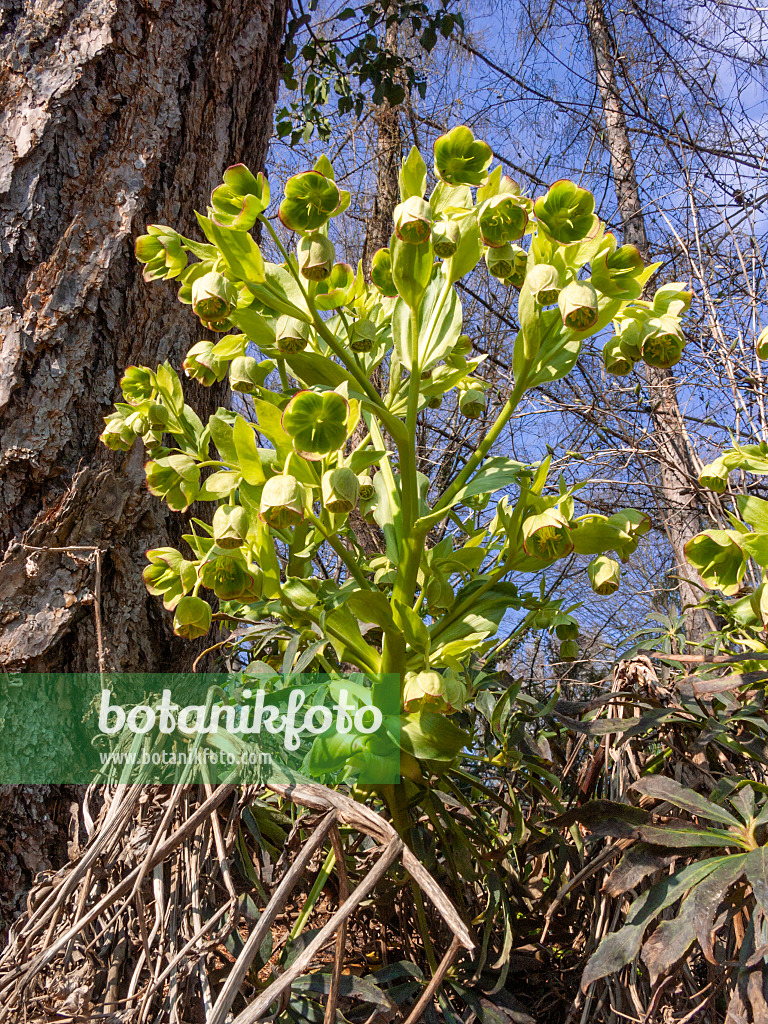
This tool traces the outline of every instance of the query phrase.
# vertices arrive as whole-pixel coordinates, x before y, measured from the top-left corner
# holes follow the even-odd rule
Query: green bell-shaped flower
[[[597,292],[591,283],[587,281],[576,280],[565,286],[559,294],[558,303],[564,325],[576,331],[583,331],[592,328],[598,321],[599,313]]]
[[[732,467],[728,458],[724,456],[720,456],[711,463],[703,467],[698,477],[699,483],[703,486],[719,494],[725,493],[727,487],[729,475]]]
[[[371,271],[371,282],[381,294],[387,297],[394,297],[398,295],[393,276],[391,252],[389,248],[382,248],[377,251],[372,258]]]
[[[602,353],[603,361],[607,372],[613,375],[622,376],[629,374],[634,367],[635,363],[629,356],[623,344],[621,336],[614,336],[605,343]]]
[[[325,455],[341,448],[347,436],[348,403],[344,397],[335,392],[317,392],[305,390],[297,393],[288,404],[283,414],[282,421],[283,428],[293,441],[295,449],[305,457],[313,461],[319,460]]]
[[[161,548],[147,551],[146,556],[150,564],[143,569],[142,576],[146,589],[151,595],[162,597],[166,610],[174,610],[186,591],[194,586],[196,575],[196,564],[183,559],[180,552],[173,548]]]
[[[711,529],[694,536],[685,546],[686,559],[698,572],[704,584],[708,589],[721,591],[725,596],[732,596],[737,593],[746,569],[747,560],[741,541],[741,535],[733,531]]]
[[[350,331],[350,346],[354,352],[366,353],[372,350],[375,344],[377,331],[376,325],[371,320],[365,319],[359,319],[352,323]]]
[[[566,640],[561,642],[559,652],[561,661],[566,662],[573,662],[578,659],[580,652],[579,643],[575,640]]]
[[[360,494],[360,486],[357,476],[350,468],[342,467],[326,471],[322,478],[321,488],[323,505],[329,512],[345,514],[352,510],[357,504]]]
[[[187,596],[180,599],[175,610],[173,628],[176,635],[189,639],[194,639],[206,635],[210,629],[212,620],[212,610],[209,604],[201,598],[194,596]]]
[[[278,211],[280,220],[288,229],[303,234],[313,233],[325,225],[341,204],[341,194],[335,182],[316,170],[311,170],[294,175],[286,182],[283,199]]]
[[[237,164],[226,168],[223,177],[223,184],[214,189],[211,198],[212,220],[218,225],[240,231],[249,231],[254,225],[260,214],[269,207],[270,197],[269,183],[260,171],[255,177],[244,164]]]
[[[141,366],[128,366],[120,383],[123,396],[126,402],[133,406],[138,406],[150,401],[154,398],[157,390],[157,385],[155,373],[147,367]]]
[[[645,326],[642,343],[642,358],[647,365],[663,368],[669,368],[681,360],[685,345],[685,340],[677,316],[665,314],[659,317],[654,317],[648,320]]]
[[[535,301],[544,307],[557,303],[559,294],[564,284],[563,276],[557,268],[549,264],[536,264],[527,274],[528,287]]]
[[[288,474],[279,474],[267,480],[263,488],[260,503],[260,517],[267,525],[276,529],[283,529],[298,524],[304,518],[305,506],[305,496],[302,486],[296,478]]]
[[[464,416],[470,419],[477,419],[481,417],[485,410],[485,395],[483,391],[473,388],[469,388],[461,393],[459,400],[460,409]]]
[[[230,387],[234,391],[247,394],[252,394],[259,388],[263,386],[268,376],[277,367],[273,360],[257,361],[253,356],[238,356],[230,363],[229,374]]]
[[[461,234],[459,226],[454,220],[444,219],[437,222],[432,228],[432,245],[434,253],[439,259],[449,259],[457,253],[461,240]]]
[[[203,586],[213,591],[216,596],[222,600],[253,600],[260,596],[260,579],[257,573],[249,571],[243,559],[233,555],[221,555],[204,563],[201,569],[201,578]]]
[[[490,274],[496,278],[505,281],[513,275],[515,268],[515,247],[508,243],[496,248],[488,248],[485,253],[485,260]]]
[[[573,541],[567,520],[555,507],[530,516],[523,520],[522,528],[524,552],[530,557],[546,561],[563,558],[573,550]]]
[[[408,713],[423,709],[439,713],[451,713],[462,708],[468,698],[468,687],[463,679],[450,669],[441,674],[433,670],[427,670],[416,673],[410,672],[406,674],[403,691],[403,709]]]
[[[756,343],[756,349],[757,357],[761,360],[768,359],[768,327],[763,328],[758,337]]]
[[[217,359],[213,354],[214,345],[211,341],[203,340],[192,346],[182,364],[187,377],[197,380],[206,387],[223,380],[228,371],[228,363],[224,360]]]
[[[510,248],[512,253],[512,268],[511,272],[506,279],[506,283],[518,289],[522,288],[522,286],[527,276],[528,253],[525,249],[513,243]]]
[[[99,436],[100,441],[109,449],[115,451],[129,451],[136,441],[137,433],[132,415],[135,411],[130,405],[118,404],[115,411],[105,416],[105,428]]]
[[[309,341],[311,332],[308,324],[289,315],[283,315],[278,319],[276,329],[276,342],[279,352],[288,355],[304,351]]]
[[[594,213],[594,195],[569,180],[559,180],[552,185],[546,195],[537,199],[534,205],[534,213],[539,226],[551,238],[564,246],[590,237],[600,224]]]
[[[216,322],[224,320],[237,308],[238,292],[237,287],[216,271],[211,271],[195,279],[192,285],[192,307],[195,314],[202,320],[206,322]]]
[[[149,225],[147,229],[148,233],[137,238],[135,248],[136,257],[145,266],[143,277],[146,282],[161,279],[175,279],[186,269],[188,257],[183,245],[182,237],[172,228],[162,225]]]
[[[613,251],[609,249],[600,253],[591,260],[592,281],[597,289],[603,294],[610,297],[630,301],[639,297],[643,288],[643,274],[645,264],[637,248],[632,245],[625,245]],[[614,244],[612,235],[605,237]]]
[[[395,232],[398,238],[409,244],[420,244],[428,240],[431,236],[433,220],[431,208],[428,202],[417,196],[412,196],[404,202],[397,205],[393,213]]]
[[[620,568],[618,562],[606,555],[599,555],[590,562],[587,569],[591,587],[595,593],[605,596],[610,595],[618,590],[620,582]]]
[[[487,176],[487,171],[492,158],[491,148],[485,142],[475,139],[472,132],[468,127],[462,125],[456,127],[436,140],[434,146],[434,167],[436,175],[448,185],[482,185]]]
[[[224,504],[218,507],[214,514],[212,526],[215,543],[224,550],[240,548],[248,536],[249,520],[248,514],[242,506]]]
[[[374,497],[375,490],[371,476],[367,473],[362,473],[358,475],[359,490],[359,497],[361,501],[366,501]]]
[[[196,498],[199,491],[199,481],[200,471],[196,461],[188,456],[179,454],[148,461],[145,468],[148,490],[156,496],[164,498],[171,509],[175,511],[185,511]]]
[[[326,280],[330,275],[335,260],[335,248],[330,239],[319,233],[300,237],[297,246],[297,254],[300,273],[307,280],[317,282]]]
[[[568,641],[577,640],[579,635],[579,627],[578,622],[569,615],[558,616],[555,622],[555,631],[557,638],[561,641]]]
[[[493,196],[483,207],[480,213],[478,221],[482,240],[484,245],[496,248],[517,240],[524,235],[528,219],[528,215],[525,209],[515,197],[509,194]]]

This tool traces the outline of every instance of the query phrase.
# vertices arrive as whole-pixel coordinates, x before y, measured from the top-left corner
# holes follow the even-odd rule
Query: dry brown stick
[[[332,809],[322,820],[309,840],[302,848],[291,868],[287,871],[261,915],[257,925],[247,940],[221,991],[207,1020],[207,1024],[223,1024],[256,955],[268,933],[275,918],[284,905],[299,878],[315,853],[323,844],[329,833],[335,827],[338,816],[336,809]]]
[[[25,983],[36,973],[49,964],[69,941],[105,911],[113,906],[115,901],[131,890],[135,881],[144,867],[146,861],[122,880],[109,892],[81,919],[73,923],[69,930],[60,937],[55,944],[34,958],[25,972]],[[156,851],[146,870],[150,870],[198,829],[199,825],[235,790],[234,784],[227,784],[220,787],[209,800],[205,801]],[[0,1022],[6,1020],[10,1007],[0,1010]]]
[[[270,782],[267,787],[298,804],[318,810],[325,810],[332,806],[337,808],[341,822],[385,843],[398,836],[395,829],[373,810],[338,792],[330,790],[318,784],[286,784]],[[408,847],[404,845],[402,857],[403,866],[427,895],[451,930],[459,939],[466,950],[474,949],[475,944],[454,906],[436,882]]]
[[[434,973],[429,983],[404,1023],[405,1024],[416,1024],[434,996],[462,945],[458,937],[454,936],[450,946]]]
[[[271,1005],[307,968],[316,954],[349,916],[353,913],[366,896],[386,874],[392,864],[402,853],[405,844],[396,835],[383,850],[374,867],[360,882],[352,894],[321,929],[289,968],[281,975],[244,1010],[235,1019],[234,1024],[255,1024],[264,1016]]]
[[[324,1024],[332,1024],[335,1020],[341,973],[343,968],[347,934],[347,923],[345,919],[337,932],[335,956],[330,990],[324,1016]],[[336,866],[339,879],[339,904],[343,904],[349,897],[349,881],[346,866],[345,854],[338,828],[335,825],[331,832],[331,839],[336,861]]]

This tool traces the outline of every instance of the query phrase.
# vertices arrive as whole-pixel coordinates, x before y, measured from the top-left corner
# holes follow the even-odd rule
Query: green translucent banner
[[[0,675],[0,784],[42,784],[222,782],[262,783],[289,778],[329,783],[344,781],[376,785],[398,783],[400,776],[400,699],[398,675],[371,678],[361,674],[339,677],[316,675],[181,674],[34,674]]]

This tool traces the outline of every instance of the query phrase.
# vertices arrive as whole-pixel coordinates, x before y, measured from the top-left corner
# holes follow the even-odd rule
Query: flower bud
[[[394,297],[398,294],[393,278],[391,254],[389,247],[377,250],[372,259],[371,270],[371,282],[381,294],[387,297]]]
[[[172,455],[147,462],[145,466],[145,474],[149,491],[156,496],[164,498],[169,506],[175,511],[185,511],[196,498],[199,491],[199,479],[200,471],[196,461],[187,455]]]
[[[236,287],[219,273],[214,270],[196,279],[192,285],[192,306],[195,313],[201,320],[214,322],[224,320],[237,308],[238,292]]]
[[[234,391],[247,394],[253,394],[259,387],[263,386],[267,377],[275,368],[275,363],[271,360],[257,361],[254,357],[245,355],[235,358],[230,365],[229,372],[230,387]]]
[[[258,576],[248,570],[242,559],[232,555],[222,555],[203,564],[201,571],[201,579],[204,587],[213,590],[214,594],[222,600],[242,600],[258,597],[260,589]]]
[[[481,417],[485,409],[485,393],[479,390],[470,388],[464,391],[461,395],[459,401],[460,409],[464,416],[470,419],[476,419]]]
[[[599,555],[590,562],[587,568],[591,586],[594,592],[600,595],[610,595],[618,591],[620,579],[620,568],[618,562],[604,555]]]
[[[524,234],[528,218],[526,211],[511,194],[501,194],[493,197],[489,200],[480,213],[478,221],[482,240],[484,245],[496,248],[518,239]]]
[[[460,226],[453,220],[440,220],[434,226],[432,232],[432,244],[435,255],[441,259],[451,258],[458,250],[461,239]]]
[[[141,405],[153,399],[156,392],[156,376],[148,367],[138,366],[128,366],[120,383],[124,399],[128,404],[136,406]]]
[[[331,513],[347,513],[353,509],[357,503],[360,495],[360,486],[356,474],[350,469],[346,467],[328,470],[322,477],[322,498],[324,507]]]
[[[534,298],[540,305],[545,306],[551,305],[557,302],[559,294],[563,286],[563,277],[556,267],[548,264],[537,264],[529,272],[527,276],[528,286]]]
[[[247,538],[249,526],[249,520],[247,512],[243,507],[225,504],[217,508],[213,518],[213,532],[215,543],[224,550],[239,548]]]
[[[371,351],[375,344],[377,331],[376,326],[371,320],[365,319],[360,319],[353,322],[351,326],[351,340],[350,345],[353,351],[363,353]]]
[[[578,659],[580,652],[579,643],[575,640],[566,640],[561,642],[560,647],[560,659],[564,662],[572,662]]]
[[[304,350],[310,338],[310,328],[308,324],[288,315],[283,315],[277,320],[276,339],[278,350],[283,354],[294,354]]]
[[[568,522],[555,507],[530,516],[523,521],[522,527],[524,552],[531,557],[547,561],[561,558],[569,554],[574,549]]]
[[[281,474],[268,479],[263,488],[260,505],[260,517],[268,525],[276,529],[283,529],[301,522],[304,516],[304,493],[299,481],[291,475]]]
[[[150,564],[145,567],[142,574],[146,589],[151,595],[162,597],[165,608],[172,611],[181,599],[185,591],[193,586],[196,578],[196,564],[184,559],[175,548],[160,548],[146,551],[146,556]]]
[[[216,358],[212,355],[213,343],[207,340],[203,340],[192,346],[182,364],[187,377],[197,380],[206,387],[223,380],[227,373],[228,367],[227,362]]]
[[[358,475],[358,481],[360,489],[359,494],[360,501],[366,501],[374,497],[375,491],[373,484],[372,479],[368,473],[362,473]]]
[[[186,596],[181,599],[175,609],[173,628],[176,635],[190,639],[194,639],[206,635],[211,627],[212,617],[212,611],[207,602],[197,596]]]
[[[412,196],[404,202],[397,205],[394,211],[394,223],[396,235],[403,241],[410,244],[420,244],[428,240],[431,234],[433,221],[431,208],[428,202],[417,196]]]
[[[298,242],[297,247],[298,262],[301,275],[309,281],[322,281],[329,277],[334,263],[335,251],[333,243],[325,236],[319,233],[301,237]]]
[[[596,291],[590,282],[577,280],[565,286],[561,291],[558,298],[558,303],[564,325],[576,331],[588,330],[596,324],[599,316],[598,303],[598,297]]]

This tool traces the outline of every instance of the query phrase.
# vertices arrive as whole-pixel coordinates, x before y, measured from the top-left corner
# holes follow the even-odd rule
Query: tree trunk
[[[703,518],[695,484],[699,467],[697,458],[692,448],[678,404],[675,378],[671,370],[647,366],[645,370],[655,439],[658,451],[660,503],[665,529],[677,563],[680,596],[683,606],[698,604],[703,591],[698,575],[685,559],[684,548],[686,542],[703,528]],[[630,140],[615,68],[615,50],[602,0],[585,0],[589,35],[594,57],[605,123],[605,140],[610,153],[618,207],[623,223],[623,241],[636,246],[646,260],[650,258],[649,248]],[[690,611],[685,616],[687,634],[692,638],[699,636],[707,627],[702,613]]]
[[[189,667],[194,648],[173,636],[169,614],[145,590],[141,577],[145,549],[180,541],[180,521],[145,490],[140,444],[127,454],[109,452],[98,440],[104,417],[119,396],[119,378],[127,364],[169,361],[178,369],[186,350],[202,335],[189,309],[178,304],[173,284],[145,284],[132,251],[134,239],[153,221],[196,233],[193,207],[203,210],[226,165],[241,159],[255,170],[263,165],[270,136],[287,0],[63,0],[0,0],[0,249],[3,265],[0,299],[0,667],[8,671],[96,671],[152,671]],[[224,398],[224,392],[189,388],[190,400],[204,419]],[[16,886],[47,861],[44,838],[39,851],[27,850]],[[42,794],[17,794],[2,805],[17,807],[21,816]],[[98,596],[104,649],[99,659],[94,604]]]

